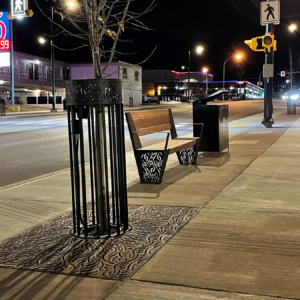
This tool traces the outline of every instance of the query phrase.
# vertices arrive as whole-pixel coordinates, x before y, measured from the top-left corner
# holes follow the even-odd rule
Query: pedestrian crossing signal
[[[273,51],[276,51],[277,49],[277,42],[274,38],[274,35],[269,34],[269,35],[264,36],[262,42],[262,46],[266,49],[267,49],[268,53],[269,52],[272,50],[269,48],[273,47]]]
[[[268,34],[270,35],[256,37],[249,40],[243,41],[254,51],[258,51],[263,52],[267,51],[268,53],[271,49],[271,47],[273,47],[273,51],[276,51],[277,49],[277,42],[274,38],[274,35]],[[260,43],[262,46],[262,48],[257,48],[259,47],[259,43],[258,40],[261,40]]]

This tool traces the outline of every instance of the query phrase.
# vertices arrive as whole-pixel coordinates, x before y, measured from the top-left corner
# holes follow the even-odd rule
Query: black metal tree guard
[[[74,80],[66,81],[66,102],[68,118],[72,197],[73,219],[73,230],[75,236],[86,238],[102,238],[120,235],[128,229],[128,215],[125,150],[124,131],[124,117],[122,97],[122,81],[115,79],[97,79],[93,80]],[[90,175],[90,197],[87,193],[87,183],[86,174],[88,167]],[[88,148],[89,164],[85,164],[85,152]],[[83,133],[87,131],[87,136],[85,140]],[[108,152],[111,160],[108,164]],[[87,125],[82,122],[87,119]],[[85,125],[88,130],[84,130]]]

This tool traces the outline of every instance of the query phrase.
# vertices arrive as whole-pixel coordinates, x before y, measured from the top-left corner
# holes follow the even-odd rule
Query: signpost
[[[275,0],[271,1],[264,1],[260,2],[260,17],[261,25],[263,26],[268,24],[272,24],[276,25],[280,24],[280,1],[278,0]]]
[[[272,118],[273,110],[272,96],[273,86],[273,79],[274,57],[274,51],[276,51],[276,44],[270,44],[270,47],[265,49],[264,79],[264,117],[262,123],[266,128],[271,128],[274,123],[273,116]],[[274,37],[274,25],[280,23],[280,0],[274,1],[262,1],[260,6],[261,10],[260,12],[261,20],[261,25],[266,27],[265,34],[266,36]]]
[[[26,11],[28,11],[28,0],[11,0],[11,13],[12,17],[25,17],[26,15]]]

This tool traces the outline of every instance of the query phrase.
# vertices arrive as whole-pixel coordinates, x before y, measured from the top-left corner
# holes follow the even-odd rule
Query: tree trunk
[[[107,130],[103,125],[103,114],[105,114],[105,111],[102,111],[99,107],[99,113],[96,118],[96,122],[98,122],[99,130],[96,138],[99,139],[99,144],[95,144],[100,146],[96,153],[100,153],[100,157],[96,157],[97,164],[97,168],[96,168],[98,183],[97,182],[98,187],[99,195],[97,200],[99,204],[100,214],[100,235],[104,235],[108,233],[108,222],[107,209],[106,194],[106,190],[104,170],[104,160],[108,158],[104,156],[103,130]],[[94,78],[97,79],[102,79],[102,73],[100,65],[100,59],[99,50],[92,49],[93,53],[92,58],[93,56]]]

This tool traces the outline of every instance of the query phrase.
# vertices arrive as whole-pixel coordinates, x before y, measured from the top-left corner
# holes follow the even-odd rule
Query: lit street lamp
[[[240,54],[235,55],[237,56],[232,56],[226,59],[223,65],[223,90],[225,90],[225,68],[226,62],[230,59],[234,57],[239,61],[242,57],[242,55]],[[224,101],[224,94],[223,92],[222,98]]]
[[[38,42],[41,44],[43,44],[47,41],[42,37],[41,36],[38,40]]]
[[[292,24],[287,28],[292,32],[296,31],[297,27],[295,24]]]
[[[208,93],[208,76],[207,71],[208,73],[208,68],[203,68],[202,70],[206,75],[206,90],[205,95],[209,94]]]
[[[188,73],[188,99],[190,102],[190,51],[188,51],[189,57]],[[197,46],[196,49],[196,51],[198,54],[202,54],[204,50],[205,49],[201,46]]]

